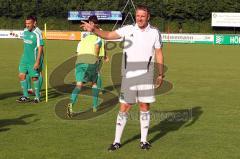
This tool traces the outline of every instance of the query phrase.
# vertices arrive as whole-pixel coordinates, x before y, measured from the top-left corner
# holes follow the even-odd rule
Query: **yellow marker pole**
[[[46,47],[47,39],[47,26],[45,22],[44,26],[44,30],[45,40],[44,52],[45,66],[45,97],[47,103],[48,101],[48,70],[47,55],[47,51]]]

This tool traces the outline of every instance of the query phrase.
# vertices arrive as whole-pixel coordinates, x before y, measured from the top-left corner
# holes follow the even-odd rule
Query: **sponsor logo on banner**
[[[14,30],[0,30],[0,38],[22,38],[23,32],[24,31]]]
[[[214,43],[218,44],[222,44],[224,40],[224,36],[220,35],[219,35],[217,36],[216,37],[216,42]]]
[[[87,20],[91,15],[95,15],[97,16],[99,20],[122,20],[122,13],[119,11],[69,11],[68,14],[68,20]]]
[[[178,43],[195,43],[212,44],[214,41],[214,35],[200,34],[162,34],[162,40],[163,42]]]
[[[240,36],[233,36],[231,37],[230,38],[230,44],[240,44]]]
[[[240,45],[240,35],[223,35],[219,34],[221,35],[215,35],[215,44],[230,45]]]
[[[46,37],[48,38],[46,39],[55,40],[80,40],[81,38],[81,32],[73,31],[75,32],[65,31],[48,31]],[[43,37],[45,38],[45,36],[43,33]]]

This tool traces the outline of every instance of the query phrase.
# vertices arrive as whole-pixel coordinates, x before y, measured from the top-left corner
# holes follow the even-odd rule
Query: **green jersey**
[[[38,47],[40,46],[44,46],[43,41],[40,29],[36,28],[31,31],[27,30],[29,29],[24,29],[23,36],[24,45],[24,49],[22,59],[25,63],[30,64],[34,64],[36,61],[38,54]]]

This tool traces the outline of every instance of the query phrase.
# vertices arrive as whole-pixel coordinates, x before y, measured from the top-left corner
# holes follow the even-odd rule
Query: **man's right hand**
[[[83,21],[80,22],[84,23],[79,26],[82,27],[85,31],[92,32],[93,32],[95,28],[93,28],[95,27],[87,22]]]

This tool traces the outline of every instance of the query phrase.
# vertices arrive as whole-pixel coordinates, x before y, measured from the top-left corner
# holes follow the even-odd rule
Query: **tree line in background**
[[[134,0],[134,5],[142,4],[147,5],[151,11],[151,15],[152,23],[156,25],[163,30],[170,29],[175,32],[180,28],[183,28],[183,31],[194,32],[211,32],[212,30],[210,20],[211,22],[211,12],[240,12],[240,0],[153,0]],[[67,12],[71,10],[122,10],[128,0],[0,0],[0,22],[1,20],[0,28],[6,28],[9,23],[12,22],[11,25],[17,27],[14,23],[14,20],[18,25],[18,20],[23,20],[27,15],[31,14],[35,14],[39,19],[43,19],[48,22],[52,23],[51,27],[53,27],[52,29],[75,29],[74,25],[77,24],[67,22],[67,25],[62,25],[62,23],[66,23],[67,19]],[[130,10],[133,14],[135,12],[130,4],[126,8],[126,12]],[[3,21],[8,24],[3,25]],[[107,27],[109,25],[103,24]],[[57,24],[59,21],[59,25]]]

